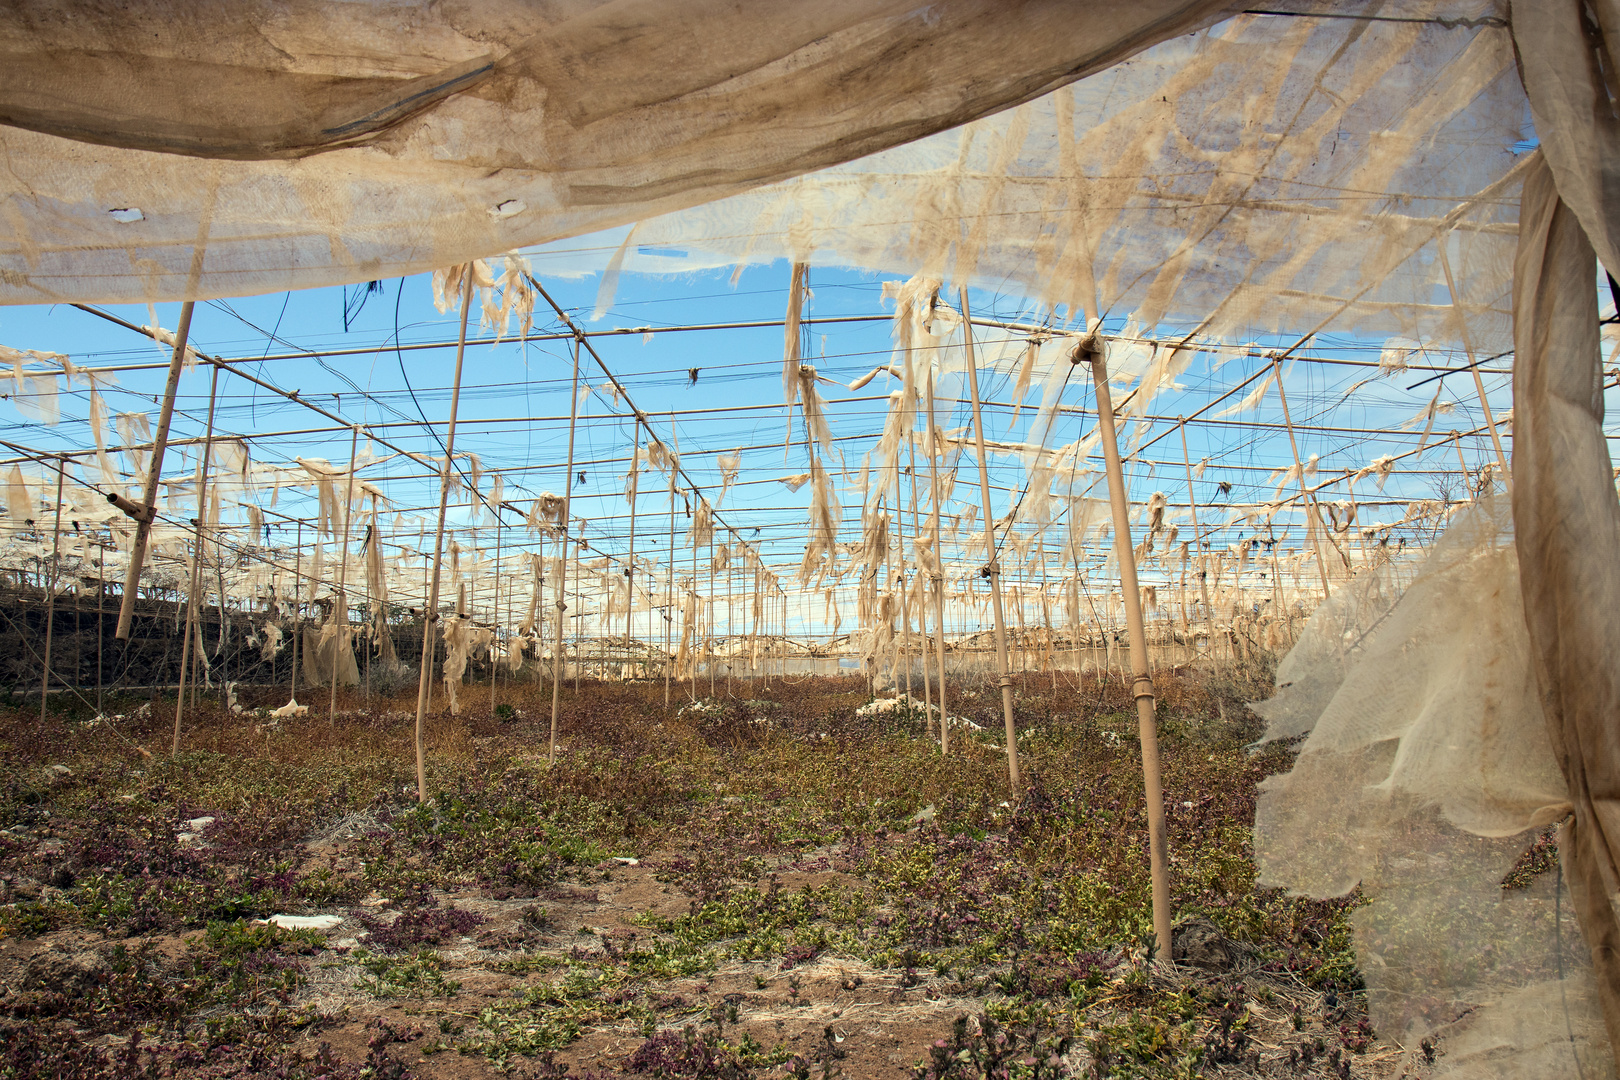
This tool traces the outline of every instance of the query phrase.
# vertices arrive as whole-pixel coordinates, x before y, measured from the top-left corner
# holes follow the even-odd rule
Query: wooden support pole
[[[492,635],[490,644],[491,680],[491,717],[495,718],[497,703],[497,687],[500,663],[499,656],[499,633],[504,621],[501,617],[500,602],[500,580],[502,539],[500,507],[497,503],[495,510],[496,551],[492,581],[494,595],[492,603]]]
[[[925,597],[919,596],[918,628],[921,641],[919,649],[925,697],[925,730],[931,733],[933,729],[931,680],[927,652],[927,603]],[[913,523],[914,547],[921,538],[916,469],[916,431],[908,432],[908,445],[911,500],[911,511]],[[915,566],[916,579],[920,581],[926,570],[918,559]],[[908,652],[908,679],[910,661]]]
[[[228,666],[230,655],[227,648],[229,639],[228,622],[228,615],[226,607],[226,592],[223,573],[223,560],[220,556],[220,546],[216,535],[215,548],[216,554],[215,561],[216,579],[219,601],[219,636],[216,651],[220,659],[220,683],[223,699],[228,688]]]
[[[163,460],[173,413],[178,384],[183,367],[193,310],[193,302],[188,300],[183,303],[172,356],[162,401],[157,431],[154,436],[151,459],[131,548],[126,580],[115,637],[120,640],[129,639],[140,578],[147,550]]]
[[[1016,728],[1014,723],[1012,680],[1009,674],[1004,615],[1000,584],[1000,573],[994,535],[994,518],[988,481],[987,461],[967,289],[964,285],[960,290],[966,363],[969,379],[984,518],[987,563],[981,572],[988,578],[993,609],[997,659],[997,671],[1002,700],[1010,787],[1015,795],[1020,794],[1020,784]]]
[[[300,640],[301,576],[302,535],[303,521],[300,519],[297,524],[295,546],[295,569],[293,585],[292,638],[291,676],[289,703],[296,703],[296,691]]]
[[[943,557],[940,540],[941,495],[939,480],[939,448],[936,437],[933,372],[930,365],[926,386],[928,437],[925,452],[931,464],[931,519],[930,530],[936,564],[940,569],[931,574],[936,610],[937,633],[936,648],[939,694],[940,728],[940,745],[942,756],[949,753],[949,722],[947,708],[945,650],[945,633]]]
[[[666,651],[664,689],[664,706],[667,712],[671,703],[671,681],[674,664],[673,639],[675,555],[674,541],[675,531],[675,497],[674,474],[672,470],[669,487],[669,515],[668,530],[669,560],[666,572],[666,602],[664,610],[665,629],[664,642]]]
[[[902,629],[899,654],[905,666],[905,694],[908,700],[908,709],[913,692],[910,652],[910,623],[905,571],[906,559],[904,540],[904,511],[901,493],[899,451],[898,445],[895,449],[894,468],[894,512],[896,527],[896,558],[891,564],[891,572],[895,573],[899,592]]]
[[[1206,631],[1211,652],[1213,655],[1214,639],[1213,610],[1209,590],[1207,574],[1202,562],[1200,529],[1197,517],[1196,502],[1193,485],[1193,478],[1185,431],[1185,417],[1178,422],[1183,449],[1189,496],[1189,504],[1193,529],[1193,541],[1190,549],[1192,554],[1200,560],[1197,571],[1205,613]]]
[[[695,703],[697,699],[696,640],[697,623],[700,617],[700,608],[699,595],[696,588],[698,567],[696,534],[691,530],[696,523],[701,497],[694,487],[692,517],[689,526],[692,554],[690,586],[693,609],[693,624],[690,635],[692,646],[689,692],[691,701]],[[672,432],[674,427],[674,420],[672,415]]]
[[[98,557],[97,633],[97,666],[96,711],[98,719],[103,713],[103,673],[105,602],[105,548],[97,539]]]
[[[555,762],[560,706],[565,626],[567,566],[571,503],[574,478],[573,470],[578,401],[580,338],[576,333],[573,347],[570,404],[570,419],[561,528],[558,544],[559,566],[556,602],[556,634],[553,661],[553,679],[548,758],[549,762]]]
[[[427,604],[423,627],[423,644],[414,735],[414,743],[418,801],[424,804],[428,798],[425,770],[425,720],[432,677],[435,648],[434,633],[438,619],[437,609],[441,579],[444,534],[448,503],[467,329],[473,290],[472,266],[463,267],[463,294],[445,446],[445,455],[441,471],[441,487]]]
[[[640,423],[632,423],[633,447],[630,462],[629,485],[627,492],[627,500],[629,504],[629,529],[628,552],[624,574],[626,578],[626,605],[625,620],[627,648],[633,645],[633,617],[635,578],[635,553],[636,501],[638,485],[638,470],[637,457],[640,447]]]
[[[727,666],[727,682],[728,698],[732,696],[732,670],[736,659],[734,621],[733,596],[734,570],[730,562],[730,550],[728,545],[728,559],[726,571],[727,595],[726,599],[727,613],[727,645],[728,649]],[[666,679],[666,708],[668,704],[668,688]],[[666,631],[666,650],[669,644]]]
[[[1133,692],[1137,706],[1149,835],[1153,922],[1159,957],[1168,961],[1172,955],[1172,932],[1168,882],[1165,817],[1156,726],[1154,687],[1149,672],[1145,626],[1135,562],[1127,493],[1125,489],[1104,355],[1100,349],[1090,355],[1115,535],[1116,557],[1119,565],[1134,677]],[[1081,353],[1076,353],[1074,362],[1079,362]]]
[[[46,721],[48,694],[50,679],[54,626],[54,612],[60,561],[61,517],[63,485],[68,458],[62,457],[58,462],[53,532],[53,554],[48,582],[46,612],[46,628],[42,666],[40,725],[42,729]]]
[[[573,635],[575,650],[574,677],[574,693],[579,694],[583,656],[584,611],[576,617]],[[575,538],[574,551],[575,555],[574,574],[576,594],[581,600],[581,607],[583,607],[583,595],[581,585],[583,580],[581,566],[583,549],[585,544],[584,535],[584,520],[580,519],[579,535]]]
[[[340,561],[338,591],[332,617],[338,626],[338,634],[333,636],[330,669],[331,683],[329,705],[329,723],[335,725],[335,718],[338,675],[338,662],[344,633],[348,628],[348,603],[346,593],[346,573],[349,554],[348,550],[358,442],[359,425],[353,425],[351,431],[351,452],[346,486],[343,519],[338,539],[338,548]]]
[[[710,676],[710,700],[714,699],[716,688],[714,641],[715,619],[714,601],[718,597],[714,582],[714,537],[711,529],[709,545],[709,594],[706,647],[707,665]]]
[[[437,663],[436,651],[437,643],[426,630],[430,622],[429,607],[430,580],[432,560],[427,554],[423,554],[423,612],[425,640],[434,642],[428,649],[428,662],[430,669]],[[432,712],[437,680],[430,678],[427,705],[428,712]]]
[[[197,517],[194,523],[194,531],[185,632],[171,751],[173,757],[178,755],[180,744],[182,719],[188,671],[194,647],[200,648],[200,642],[194,646],[194,638],[199,636],[196,624],[198,617],[197,593],[200,587],[203,535],[203,530],[207,515],[207,484],[213,425],[219,375],[219,368],[215,367],[212,374],[206,434],[196,473],[197,500]],[[190,675],[195,682],[195,672]]]
[[[1041,604],[1046,636],[1046,661],[1051,677],[1051,689],[1055,693],[1058,688],[1057,667],[1054,651],[1054,638],[1048,589],[1047,567],[1044,556],[1044,525],[1037,535],[1038,546],[1037,551],[1037,558],[1041,568]]]

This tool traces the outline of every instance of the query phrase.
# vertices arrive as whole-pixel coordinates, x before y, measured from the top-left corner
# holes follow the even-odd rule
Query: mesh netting
[[[133,4],[110,9],[96,0],[0,4],[0,125],[7,168],[0,178],[0,303],[210,298],[401,276],[682,208],[885,149],[1031,99],[1216,16],[1224,0],[1145,0],[1132,4],[962,0],[920,6],[907,0],[841,0],[812,4],[686,0],[352,4],[289,0],[258,4]]]
[[[1574,1054],[1588,1077],[1613,1075],[1590,964],[1558,870],[1533,857],[1545,847],[1525,834],[1564,818],[1569,804],[1534,687],[1508,506],[1488,498],[1458,516],[1403,592],[1381,571],[1361,576],[1320,607],[1278,673],[1278,693],[1254,708],[1268,723],[1265,739],[1304,737],[1294,769],[1265,783],[1257,817],[1256,841],[1262,881],[1313,897],[1345,896],[1358,886],[1369,902],[1355,912],[1356,941],[1374,1022],[1382,1034],[1412,1046],[1425,1036],[1444,1036],[1443,1075],[1538,1076],[1575,1075]]]
[[[923,275],[1018,291],[1078,315],[1133,313],[1142,327],[1165,320],[1193,325],[1216,337],[1265,331],[1306,332],[1337,316],[1334,329],[1452,341],[1465,331],[1480,350],[1510,348],[1509,306],[1519,190],[1513,153],[1529,115],[1508,31],[1495,25],[1421,23],[1427,16],[1500,18],[1504,4],[1403,3],[1400,23],[1239,16],[1202,32],[1169,40],[1113,68],[1011,111],[862,160],[636,226],[621,265],[645,272],[780,257],[874,268],[913,267]],[[1437,238],[1443,236],[1459,303],[1448,303]]]

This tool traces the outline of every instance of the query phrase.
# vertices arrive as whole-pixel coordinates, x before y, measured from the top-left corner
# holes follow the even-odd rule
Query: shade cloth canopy
[[[0,301],[149,300],[247,294],[403,275],[695,205],[901,144],[1032,99],[1215,18],[1226,5],[1216,0],[1148,0],[1128,6],[1055,0],[815,3],[625,0],[606,3],[336,3],[296,0],[235,4],[157,0],[109,8],[95,0],[0,4],[0,144],[8,163],[0,190],[7,236],[0,243]]]
[[[149,301],[236,295],[399,276],[614,226],[637,225],[598,269],[681,268],[782,257],[890,269],[1013,290],[1077,321],[1130,313],[1144,330],[1179,324],[1203,339],[1333,329],[1459,345],[1476,356],[1517,349],[1511,552],[1499,514],[1461,559],[1431,567],[1435,595],[1456,600],[1455,578],[1481,581],[1471,600],[1494,621],[1448,619],[1474,629],[1478,655],[1522,659],[1491,697],[1515,741],[1484,730],[1464,744],[1439,713],[1405,729],[1341,705],[1287,717],[1288,734],[1312,733],[1318,751],[1356,754],[1416,731],[1387,781],[1397,788],[1414,760],[1441,771],[1537,755],[1534,790],[1481,809],[1458,791],[1429,797],[1468,838],[1498,838],[1569,813],[1564,862],[1595,967],[1577,978],[1599,998],[1611,1045],[1620,1044],[1620,747],[1614,736],[1620,642],[1620,516],[1604,434],[1593,263],[1620,270],[1620,0],[1561,0],[1512,8],[1501,0],[1295,5],[1245,13],[1215,0],[826,2],[789,7],[760,0],[400,3],[9,2],[0,2],[1,303]],[[1479,1055],[1451,1059],[1504,1071],[1502,1046],[1564,1053],[1551,1004],[1536,1014],[1541,1043],[1523,1033],[1527,1001],[1568,1003],[1560,976],[1504,992],[1472,1021]],[[1367,651],[1412,662],[1414,589]],[[1364,686],[1366,673],[1346,669],[1368,628],[1316,682],[1336,693]],[[1349,863],[1311,871],[1321,892],[1369,882]],[[1501,850],[1481,848],[1472,875],[1490,898]],[[1522,615],[1508,587],[1516,565]]]

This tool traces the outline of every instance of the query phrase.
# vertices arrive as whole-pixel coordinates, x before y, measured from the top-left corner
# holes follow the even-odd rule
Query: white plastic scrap
[[[254,920],[260,925],[274,925],[283,929],[327,931],[334,929],[343,922],[343,917],[338,915],[302,916],[283,914],[276,914],[265,920]]]

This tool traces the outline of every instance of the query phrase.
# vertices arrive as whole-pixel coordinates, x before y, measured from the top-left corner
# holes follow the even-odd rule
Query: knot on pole
[[[1148,675],[1143,674],[1135,676],[1133,687],[1133,695],[1138,700],[1145,698],[1151,699],[1155,698],[1154,684]]]
[[[152,507],[134,501],[117,492],[112,492],[107,495],[108,502],[114,505],[132,519],[138,522],[150,522],[155,515]]]
[[[999,575],[999,563],[993,560],[980,569],[980,576],[986,578],[992,578]]]
[[[1082,363],[1092,363],[1102,357],[1105,345],[1102,338],[1096,329],[1077,340],[1068,353],[1068,359],[1071,365],[1078,365]]]
[[[1013,678],[1007,674],[1003,674],[999,677],[998,686],[1002,688],[1009,688],[1013,686],[1014,682]]]

